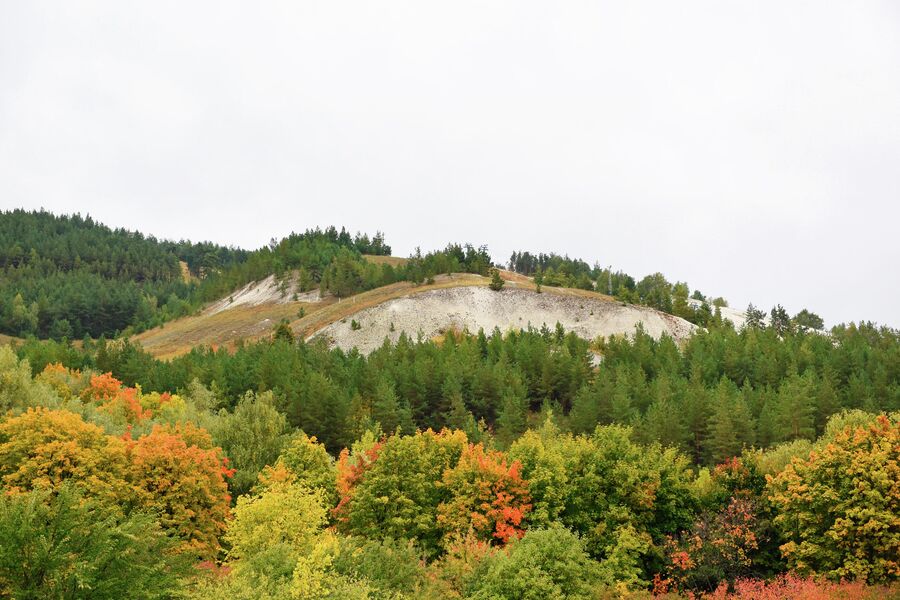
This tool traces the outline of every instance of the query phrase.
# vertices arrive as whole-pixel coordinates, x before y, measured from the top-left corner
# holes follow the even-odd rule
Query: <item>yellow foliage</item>
[[[41,487],[55,489],[67,480],[92,496],[115,502],[127,499],[129,466],[125,443],[119,439],[108,435],[98,426],[84,422],[80,416],[69,411],[32,408],[21,415],[7,419],[0,424],[0,480],[7,489],[27,490]]]

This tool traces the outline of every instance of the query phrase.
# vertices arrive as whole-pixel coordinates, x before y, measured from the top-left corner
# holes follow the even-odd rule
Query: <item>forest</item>
[[[44,211],[0,211],[0,332],[13,336],[76,340],[138,333],[198,310],[204,303],[218,299],[246,284],[273,275],[282,279],[295,273],[302,291],[315,288],[343,297],[399,281],[425,282],[440,273],[465,272],[487,275],[492,264],[486,247],[450,243],[442,250],[414,253],[403,265],[378,264],[365,260],[363,255],[386,256],[392,252],[381,231],[372,236],[360,232],[352,236],[343,228],[310,229],[252,251],[222,246],[209,242],[167,241],[124,229],[114,230],[78,214],[57,216]]]
[[[644,332],[585,340],[557,324],[507,331],[453,330],[433,339],[403,334],[367,355],[302,339],[284,322],[267,337],[230,348],[201,346],[169,360],[156,359],[129,336],[188,313],[271,274],[341,298],[403,280],[419,285],[448,272],[492,275],[492,290],[504,286],[486,246],[450,243],[443,250],[414,252],[405,262],[366,260],[392,253],[382,233],[350,235],[345,228],[308,229],[251,252],[207,242],[168,241],[95,223],[90,217],[16,211],[0,213],[0,331],[21,337],[0,350],[0,598],[356,599],[857,598],[900,598],[900,330],[865,322],[837,325],[826,331],[815,313],[750,308],[740,328],[720,314],[727,303],[655,274],[642,279],[556,254],[513,253],[508,270],[533,277],[537,293],[542,285],[588,289],[683,317],[703,327],[683,341]]]
[[[644,335],[603,340],[600,349],[558,327],[512,332],[450,333],[443,342],[402,339],[367,356],[292,339],[288,331],[230,353],[201,348],[169,362],[157,361],[126,340],[99,340],[88,345],[32,340],[0,355],[0,484],[7,490],[0,513],[4,556],[0,558],[0,589],[13,597],[89,597],[374,598],[596,598],[697,595],[744,598],[880,598],[895,595],[900,541],[900,333],[865,323],[835,328],[831,337],[801,329],[780,336],[771,326],[735,328],[726,323],[695,334],[684,347]]]
[[[220,299],[244,285],[273,275],[282,280],[295,276],[301,292],[317,288],[341,298],[401,281],[423,284],[444,273],[472,273],[488,276],[494,265],[486,245],[450,243],[443,249],[426,252],[416,249],[402,264],[367,262],[364,255],[389,256],[392,250],[383,233],[350,235],[345,228],[308,229],[251,251],[204,242],[159,240],[135,231],[109,228],[87,217],[17,210],[0,213],[0,332],[13,336],[71,340],[135,334],[199,310],[205,303]],[[533,276],[537,286],[573,287],[606,293],[624,302],[649,306],[705,327],[717,318],[717,308],[728,304],[723,298],[710,299],[682,282],[672,284],[659,272],[637,281],[625,273],[556,255],[515,252],[508,264],[511,271]],[[822,330],[822,319],[805,309],[792,318],[777,306],[782,323]],[[750,306],[749,314],[761,320],[766,315]],[[780,322],[773,311],[772,322]]]

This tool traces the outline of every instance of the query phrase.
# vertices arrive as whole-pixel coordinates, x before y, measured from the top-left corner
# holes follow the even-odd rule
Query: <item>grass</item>
[[[362,255],[365,260],[374,264],[388,264],[394,267],[401,266],[408,262],[408,258],[390,256],[368,255]]]
[[[325,303],[292,302],[283,304],[240,305],[214,314],[201,313],[181,318],[135,336],[133,340],[139,343],[156,358],[169,359],[188,352],[195,346],[208,345],[214,348],[224,347],[232,350],[239,340],[255,340],[270,334],[282,319],[290,320],[296,317],[301,307],[309,314],[321,308]]]
[[[307,338],[332,323],[350,318],[360,311],[394,299],[438,289],[473,286],[487,286],[491,279],[474,274],[461,273],[435,276],[435,283],[417,286],[407,282],[400,282],[341,299],[329,296],[318,302],[267,303],[254,306],[240,305],[214,314],[200,313],[172,321],[161,327],[144,332],[132,338],[158,359],[169,359],[186,353],[196,346],[203,345],[219,348],[233,349],[239,340],[252,341],[269,336],[282,319],[287,320],[296,336]],[[544,293],[615,301],[610,297],[596,292],[567,288],[542,287]],[[509,288],[536,290],[531,278],[507,271],[500,271]],[[390,260],[403,261],[407,259],[394,257],[368,257],[367,259],[386,262]],[[305,313],[301,319],[298,315],[302,307]]]
[[[0,334],[0,345],[4,345],[11,344],[15,345],[23,341],[21,338],[16,337],[3,334]]]

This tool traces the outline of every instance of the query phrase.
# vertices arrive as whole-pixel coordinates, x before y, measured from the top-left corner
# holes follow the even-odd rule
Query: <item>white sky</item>
[[[512,250],[555,251],[623,269],[638,277],[654,271],[730,300],[733,306],[784,304],[791,313],[808,306],[831,323],[862,319],[900,325],[900,2],[872,1],[639,2],[425,1],[208,2],[0,2],[0,206],[88,213],[101,221],[171,238],[207,239],[251,248],[308,226],[335,224],[372,232],[381,228],[399,256],[452,241],[487,243],[495,259],[505,261]]]

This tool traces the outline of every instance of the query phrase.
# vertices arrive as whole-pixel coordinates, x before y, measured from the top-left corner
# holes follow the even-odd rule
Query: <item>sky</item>
[[[867,319],[900,328],[900,4],[896,0],[822,1],[466,1],[149,2],[0,2],[0,209],[31,208],[91,216],[113,227],[136,229],[165,238],[186,238],[254,248],[294,231],[333,224],[367,232],[384,231],[397,256],[440,247],[451,241],[487,244],[495,261],[506,261],[513,250],[552,251],[623,270],[639,278],[657,271],[738,307],[784,305],[791,314],[808,307],[830,324]]]

